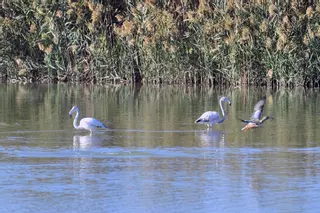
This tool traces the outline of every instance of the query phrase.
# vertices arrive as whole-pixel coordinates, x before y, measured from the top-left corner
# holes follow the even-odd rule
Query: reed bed
[[[140,1],[56,0],[3,0],[0,15],[0,73],[3,80],[13,82],[75,82],[98,83],[149,83],[226,85],[235,86],[243,84],[251,85],[320,87],[320,4],[316,1],[292,1],[238,0],[159,1],[151,0]]]

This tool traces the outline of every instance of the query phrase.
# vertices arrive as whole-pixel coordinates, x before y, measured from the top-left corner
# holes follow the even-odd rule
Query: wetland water
[[[0,109],[0,212],[38,213],[66,213],[79,212],[90,213],[113,212],[281,212],[319,212],[320,203],[320,91],[297,89],[293,90],[265,91],[254,89],[239,89],[231,90],[167,87],[152,87],[144,86],[138,89],[128,86],[109,86],[27,85],[0,85],[1,102]],[[106,123],[111,129],[91,135],[86,131],[75,130],[68,115],[69,111],[74,104],[78,105],[81,111],[81,117],[92,116]],[[253,110],[253,106],[264,94],[268,94],[264,114],[274,116],[274,120],[266,121],[264,127],[244,132],[240,131],[243,126],[236,118],[249,118]],[[227,118],[223,124],[217,125],[209,132],[204,125],[198,125],[193,123],[204,111],[213,110],[220,112],[218,100],[222,96],[227,96],[232,102],[232,106],[225,105]]]

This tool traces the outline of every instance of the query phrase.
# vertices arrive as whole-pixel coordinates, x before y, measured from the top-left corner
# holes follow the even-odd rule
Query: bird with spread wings
[[[248,129],[255,128],[262,126],[265,121],[273,118],[269,116],[263,116],[261,119],[261,116],[263,112],[264,106],[266,102],[266,96],[265,96],[260,100],[258,101],[254,107],[254,111],[252,115],[250,120],[238,119],[245,123],[247,123],[247,125],[241,129],[247,131]]]

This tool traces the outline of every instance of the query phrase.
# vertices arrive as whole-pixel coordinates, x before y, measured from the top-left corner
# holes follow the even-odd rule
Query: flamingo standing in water
[[[222,102],[228,102],[231,107],[231,102],[227,97],[223,97],[221,98],[220,99],[220,106],[222,113],[222,119],[220,119],[220,116],[218,112],[214,111],[208,111],[202,114],[195,122],[195,123],[206,124],[208,127],[208,129],[214,125],[215,124],[219,123],[223,123],[226,118],[225,112],[223,107]]]
[[[266,102],[266,96],[265,96],[260,100],[258,101],[254,107],[254,111],[252,115],[250,120],[238,119],[245,123],[247,123],[247,125],[241,129],[247,131],[248,129],[255,128],[262,126],[265,121],[273,118],[269,116],[265,116],[261,118],[261,116],[263,112],[264,106]]]
[[[77,125],[78,117],[79,119],[80,112],[79,108],[77,106],[73,106],[71,110],[70,109],[69,114],[71,119],[73,113],[76,112],[76,115],[73,122],[73,125],[75,129],[82,129],[89,130],[92,135],[93,130],[100,129],[105,129],[108,127],[105,125],[100,121],[94,118],[89,117],[83,118],[80,120],[79,125]]]

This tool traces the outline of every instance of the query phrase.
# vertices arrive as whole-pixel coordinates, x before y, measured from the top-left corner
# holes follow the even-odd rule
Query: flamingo
[[[222,119],[220,119],[220,116],[218,112],[214,111],[208,111],[202,114],[195,122],[195,123],[206,124],[208,127],[208,129],[214,125],[214,124],[223,123],[226,118],[225,112],[223,107],[221,103],[225,101],[228,102],[231,107],[231,101],[226,97],[221,97],[220,100],[220,106],[222,113]]]
[[[75,111],[76,113],[76,115],[73,122],[73,125],[75,129],[85,129],[90,131],[90,134],[92,134],[93,130],[100,129],[105,129],[108,127],[105,125],[100,121],[94,118],[89,117],[83,118],[80,121],[79,125],[77,125],[77,121],[79,117],[80,111],[78,107],[77,106],[73,106],[69,113],[70,118],[72,118],[72,115]]]
[[[271,119],[269,120],[273,119],[273,118],[269,116],[265,116],[261,118],[261,116],[263,112],[264,106],[266,102],[266,96],[265,96],[260,100],[258,101],[254,107],[254,111],[252,115],[250,120],[238,119],[245,123],[247,123],[247,125],[241,129],[247,131],[248,129],[255,128],[262,126],[265,121]]]

